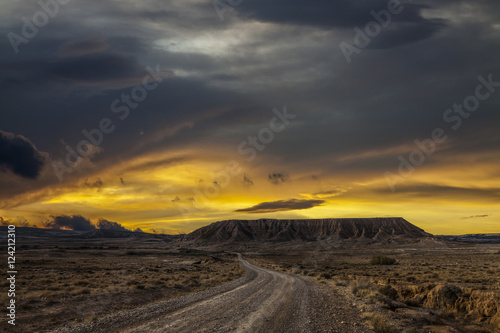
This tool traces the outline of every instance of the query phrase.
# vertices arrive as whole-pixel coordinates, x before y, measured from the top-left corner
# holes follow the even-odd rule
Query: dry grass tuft
[[[353,294],[359,297],[366,297],[371,295],[376,289],[376,285],[371,282],[370,281],[365,279],[360,279],[362,280],[356,280],[351,283],[350,287]]]
[[[412,307],[420,309],[416,313],[432,311],[428,319],[434,316],[447,322],[452,321],[456,327],[471,327],[482,332],[500,332],[500,283],[498,277],[500,273],[499,244],[470,246],[466,245],[454,245],[450,248],[428,249],[415,248],[395,250],[390,248],[378,251],[381,255],[376,255],[372,265],[373,251],[367,250],[349,251],[333,250],[331,255],[320,255],[314,252],[295,254],[283,253],[263,256],[254,260],[255,264],[289,273],[312,275],[334,288],[348,287],[354,296],[363,298],[361,301],[372,306],[377,306],[383,311],[390,311],[392,318],[397,312],[393,325],[398,329],[409,316],[406,311],[395,311],[399,308]],[[421,320],[417,318],[413,325],[422,329]],[[384,265],[392,261],[397,259],[397,264]],[[332,278],[326,280],[326,274]]]
[[[23,265],[16,281],[16,297],[19,301],[19,311],[16,317],[16,329],[23,332],[50,332],[65,322],[71,325],[94,320],[123,310],[143,306],[149,303],[172,298],[210,288],[236,279],[244,275],[244,271],[239,265],[236,257],[220,252],[207,252],[199,251],[169,252],[161,248],[152,248],[150,244],[143,246],[129,242],[117,246],[104,248],[101,246],[65,243],[64,247],[54,248],[48,245],[41,245],[26,247],[22,250]],[[6,303],[7,293],[0,295],[0,303]],[[7,287],[6,282],[2,281],[0,286]],[[54,253],[58,254],[57,258],[51,257]]]
[[[387,318],[381,315],[375,315],[372,319],[371,323],[374,330],[378,333],[394,333],[395,329],[393,325],[389,322]]]

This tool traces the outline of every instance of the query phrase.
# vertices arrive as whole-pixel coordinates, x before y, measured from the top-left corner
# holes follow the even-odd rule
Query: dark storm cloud
[[[341,195],[346,192],[345,190],[337,189],[335,190],[324,191],[313,193],[312,195],[316,197],[327,198],[332,198]]]
[[[146,44],[137,38],[126,38],[111,37],[106,40],[111,49],[105,53],[95,53],[57,59],[57,53],[60,48],[57,44],[51,46],[53,57],[34,56],[18,59],[0,59],[0,69],[4,65],[8,70],[5,77],[0,76],[0,85],[8,91],[7,98],[0,100],[0,107],[6,112],[2,115],[12,128],[34,133],[37,141],[50,147],[49,150],[55,159],[65,159],[66,147],[58,142],[63,141],[73,147],[84,138],[80,132],[84,129],[93,129],[103,117],[108,117],[117,122],[117,130],[111,135],[104,137],[104,146],[110,159],[113,154],[134,153],[134,146],[141,146],[141,152],[146,152],[144,145],[148,142],[147,148],[153,150],[160,148],[161,135],[172,136],[175,132],[169,135],[169,129],[181,128],[181,122],[192,127],[201,119],[206,119],[223,112],[227,104],[234,108],[238,106],[249,108],[249,104],[236,93],[228,94],[224,90],[208,86],[205,82],[187,78],[166,78],[157,89],[148,93],[147,99],[136,109],[131,110],[130,120],[120,121],[111,111],[110,105],[117,98],[121,98],[122,94],[128,94],[135,83],[127,84],[127,78],[140,78],[135,82],[142,83],[142,78],[147,74],[146,65],[155,66],[155,59],[140,63],[138,57],[129,55],[133,51],[139,55],[153,50],[145,50]],[[200,55],[176,54],[164,52],[160,69],[167,71],[170,61],[174,66],[179,65],[187,69],[200,63],[209,57]],[[189,136],[168,140],[172,146],[180,142],[186,143],[198,139],[191,136],[198,133],[192,131]],[[26,114],[30,114],[32,121],[26,122],[15,113],[20,109]],[[139,132],[140,127],[146,134],[141,137],[132,135]],[[41,40],[37,40],[43,50],[46,45]],[[115,89],[117,84],[127,85],[122,89]],[[22,98],[27,93],[31,94],[31,99]],[[45,121],[47,114],[51,119],[50,123]],[[94,88],[89,84],[98,83]],[[65,40],[63,45],[69,45]]]
[[[79,81],[87,81],[91,82],[121,79],[137,77],[144,74],[144,68],[135,56],[128,56],[120,54],[91,54],[78,57],[66,58],[61,60],[49,67],[49,73],[63,79]]]
[[[80,215],[75,215],[71,216],[65,215],[61,215],[59,216],[51,216],[51,220],[44,223],[44,226],[48,228],[59,229],[63,228],[78,231],[90,231],[96,229],[94,225],[87,219]]]
[[[284,172],[275,172],[268,174],[268,181],[276,185],[286,182],[290,179],[288,173]]]
[[[246,17],[258,20],[297,25],[307,25],[325,28],[338,27],[352,27],[356,25],[364,24],[373,19],[370,15],[370,10],[387,8],[387,2],[378,0],[362,3],[361,1],[345,0],[336,1],[324,0],[319,0],[312,3],[298,0],[280,0],[269,2],[262,0],[256,0],[249,2],[244,2],[239,8]]]
[[[87,179],[86,178],[84,184],[86,187],[93,188],[97,189],[97,191],[100,191],[104,183],[103,182],[100,178],[97,178],[96,180],[92,182]]]
[[[281,0],[271,2],[262,0],[246,1],[238,8],[243,17],[266,22],[272,22],[281,24],[300,25],[329,29],[337,28],[352,29],[357,26],[363,30],[368,22],[375,21],[372,11],[379,12],[383,10],[387,10],[389,1],[385,0],[368,1],[352,0],[342,0],[338,1],[322,0],[311,2],[296,0],[289,1]],[[415,4],[401,3],[402,12],[391,16],[392,27],[383,31],[380,37],[371,44],[369,48],[387,48],[416,41],[430,37],[446,25],[445,20],[427,19],[422,16],[421,11],[430,7],[422,4]]]
[[[0,225],[4,226],[13,225],[21,227],[30,227],[30,223],[23,217],[17,217],[15,220],[5,219],[1,216],[0,217]],[[36,227],[36,225],[33,225],[33,227]]]
[[[104,36],[93,36],[82,39],[76,40],[70,40],[65,44],[61,46],[61,51],[64,56],[80,56],[92,53],[100,52],[106,50],[109,46]]]
[[[50,97],[58,91],[59,98],[68,97],[68,93],[72,92],[73,98],[81,97],[74,93],[76,88],[80,93],[87,93],[86,97],[110,89],[114,89],[118,86],[127,86],[138,84],[147,73],[145,68],[147,64],[142,63],[139,58],[145,51],[144,42],[132,37],[110,37],[105,40],[101,37],[92,37],[75,41],[69,38],[51,39],[39,37],[41,38],[33,40],[32,48],[28,49],[18,56],[12,56],[7,52],[0,57],[0,88],[11,93],[15,97],[30,92],[40,98],[45,94]],[[0,49],[8,48],[8,43],[0,38]],[[31,103],[31,105],[44,106],[37,103]],[[60,110],[51,109],[50,112],[56,112]],[[89,85],[96,85],[92,90]]]
[[[248,208],[235,210],[235,212],[250,213],[267,213],[283,211],[298,210],[309,209],[314,207],[319,206],[325,202],[324,200],[311,200],[291,199],[289,200],[282,200],[270,202],[264,202]]]
[[[402,195],[403,196],[426,197],[441,197],[451,199],[451,198],[456,199],[479,199],[497,201],[500,197],[500,188],[474,188],[454,186],[427,184],[411,184],[405,185],[404,183],[399,186],[393,195],[396,196]],[[377,189],[373,193],[384,194],[391,193],[391,190],[387,187],[383,188]]]
[[[0,130],[0,171],[4,171],[9,170],[22,177],[33,179],[37,178],[40,174],[45,162],[45,158],[28,139],[20,135],[16,135]]]
[[[146,10],[137,13],[133,13],[134,18],[135,17],[140,17],[153,21],[159,21],[177,19],[181,17],[180,13],[176,11],[164,10],[156,10],[154,11]]]
[[[109,221],[105,219],[99,219],[99,220],[96,225],[97,228],[100,229],[112,230],[123,231],[130,231],[117,222]]]
[[[382,31],[380,35],[373,39],[371,43],[366,48],[379,49],[390,48],[396,46],[398,46],[430,38],[436,34],[441,29],[446,27],[446,23],[442,20],[429,20],[424,23],[415,23],[403,24],[396,26],[390,27],[386,30]]]
[[[462,220],[465,219],[479,218],[483,218],[491,216],[488,214],[483,214],[481,215],[475,215],[461,218]]]
[[[2,217],[0,215],[0,225],[5,226],[7,226],[13,223],[12,222],[11,220],[6,220]]]
[[[179,156],[177,157],[168,157],[160,159],[161,160],[147,161],[147,162],[132,166],[126,169],[126,171],[131,172],[129,171],[147,170],[151,170],[164,168],[172,165],[181,164],[181,163],[189,160],[188,156]],[[122,184],[124,184],[126,180],[123,180]]]
[[[63,11],[15,56],[5,37],[0,41],[0,72],[0,88],[3,93],[0,103],[2,128],[15,133],[24,133],[40,148],[58,159],[65,159],[65,142],[73,147],[83,138],[81,130],[95,128],[102,117],[111,117],[118,127],[102,143],[103,153],[94,157],[95,170],[153,151],[199,147],[207,151],[216,144],[234,146],[269,122],[271,108],[286,104],[301,114],[260,153],[258,158],[274,157],[272,168],[294,171],[299,168],[322,175],[381,176],[384,171],[392,171],[398,167],[397,154],[340,162],[342,156],[386,149],[427,137],[434,128],[444,126],[442,118],[444,110],[473,92],[477,75],[493,73],[496,80],[500,80],[498,30],[490,25],[497,22],[499,6],[495,1],[467,2],[467,10],[451,1],[416,4],[403,3],[404,10],[393,18],[393,23],[371,42],[370,47],[379,50],[364,50],[358,59],[348,67],[338,48],[339,41],[352,39],[354,26],[362,27],[373,18],[369,11],[387,8],[387,1],[362,1],[267,2],[257,0],[244,2],[222,23],[209,2],[175,9],[164,2],[156,1],[129,6],[100,1],[78,8],[82,15],[70,16]],[[454,146],[428,159],[426,166],[440,160],[435,158],[474,150],[497,151],[500,136],[494,126],[500,119],[497,109],[500,94],[494,93],[454,136]],[[142,78],[146,73],[143,67],[157,63],[179,75],[164,80],[122,123],[110,110],[110,102],[124,94],[129,94],[134,83],[128,84],[128,78]],[[4,181],[0,185],[2,195],[29,190]],[[7,20],[1,34],[20,29],[20,21]],[[267,26],[264,31],[244,19],[278,23]],[[470,10],[475,10],[471,21],[466,21]],[[269,182],[283,182],[279,176]],[[443,20],[455,17],[453,24]]]
[[[253,180],[246,174],[244,174],[243,177],[242,184],[245,186],[250,187],[248,186],[253,186],[254,184]]]

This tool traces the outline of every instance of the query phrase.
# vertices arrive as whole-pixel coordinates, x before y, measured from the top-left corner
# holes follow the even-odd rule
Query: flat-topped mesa
[[[327,219],[282,220],[272,219],[246,220],[232,220],[217,222],[196,230],[183,237],[182,241],[194,241],[206,243],[225,242],[280,241],[296,241],[339,240],[360,239],[376,241],[382,241],[395,239],[419,239],[433,236],[402,218],[393,217],[391,218],[349,218]]]

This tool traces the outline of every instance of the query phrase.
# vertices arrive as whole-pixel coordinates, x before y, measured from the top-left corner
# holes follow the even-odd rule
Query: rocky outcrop
[[[409,239],[429,238],[431,235],[402,218],[344,218],[342,219],[315,219],[293,220],[262,219],[258,220],[232,220],[217,222],[194,231],[183,237],[182,241],[193,241],[205,243],[220,242],[251,242],[256,241],[273,242],[296,241],[336,240],[359,239],[370,240],[374,242],[393,240],[404,238]]]

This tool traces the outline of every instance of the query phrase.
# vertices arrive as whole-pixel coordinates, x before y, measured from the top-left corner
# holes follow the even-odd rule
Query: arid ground
[[[219,252],[212,253],[178,248],[172,251],[163,247],[163,243],[155,244],[126,240],[105,240],[99,241],[71,241],[47,243],[25,244],[17,248],[18,273],[16,283],[16,303],[17,307],[16,326],[7,325],[6,320],[2,320],[0,332],[49,332],[59,328],[92,321],[118,312],[143,306],[152,303],[207,289],[241,277],[245,272],[239,265],[235,256]],[[0,304],[7,304],[7,294],[3,291],[0,295]],[[2,282],[2,290],[8,289],[8,282]]]
[[[110,331],[108,324],[128,317],[126,328],[132,332],[161,331],[166,327],[180,331],[187,328],[179,325],[182,312],[188,315],[193,331],[203,332],[205,328],[218,331],[330,332],[500,332],[500,244],[466,244],[432,239],[413,244],[338,247],[324,242],[255,242],[194,246],[188,242],[165,242],[154,239],[86,239],[23,240],[17,247],[18,274],[16,284],[17,325],[14,329],[3,320],[1,330],[8,332],[49,332],[56,331],[93,332],[95,327],[105,327],[102,332]],[[245,261],[239,262],[235,252],[240,252]],[[6,294],[1,293],[0,302],[7,303]]]
[[[363,318],[379,332],[500,332],[500,245],[449,243],[446,247],[424,248],[363,249],[335,250],[320,247],[315,251],[302,253],[286,251],[271,254],[261,253],[248,254],[250,261],[267,268],[292,274],[312,277],[330,288],[335,289],[353,299],[363,313]],[[387,265],[372,263],[373,256],[382,256],[395,259],[396,263]]]

